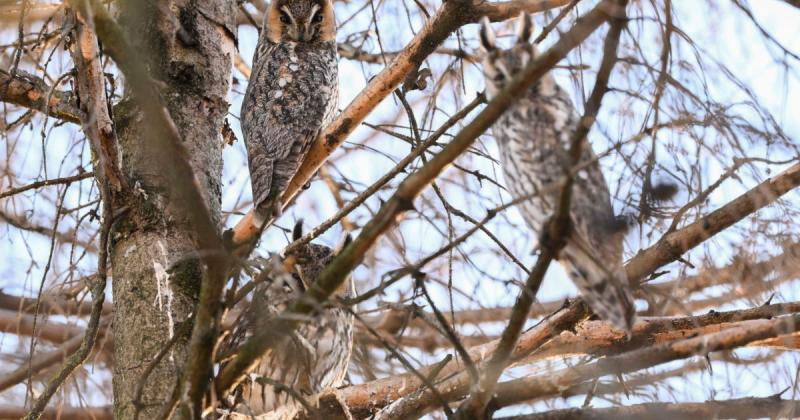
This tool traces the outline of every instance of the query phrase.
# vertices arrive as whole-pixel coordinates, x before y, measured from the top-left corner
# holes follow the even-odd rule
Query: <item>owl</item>
[[[241,122],[245,144],[247,149],[256,224],[261,226],[281,213],[280,197],[302,162],[310,147],[323,129],[332,119],[337,108],[338,96],[338,59],[335,38],[335,23],[332,0],[272,0],[265,16],[254,56],[251,77],[242,103]]]
[[[256,368],[238,388],[230,405],[233,412],[228,418],[233,419],[253,418],[274,420],[293,419],[308,404],[313,408],[320,393],[327,389],[340,386],[346,375],[353,342],[353,313],[341,307],[330,303],[302,322],[290,336],[268,352],[259,362]],[[239,317],[235,327],[223,349],[234,349],[255,331],[264,328],[287,307],[289,303],[302,295],[337,253],[331,248],[315,244],[308,244],[284,256],[282,267],[265,271],[253,292],[252,299]],[[348,278],[332,298],[350,298],[354,296],[353,282]],[[299,223],[294,230],[294,240],[299,239],[303,234]]]
[[[537,82],[510,108],[496,121],[491,130],[499,148],[506,186],[514,198],[524,198],[518,208],[532,232],[543,232],[557,205],[565,172],[571,168],[572,162],[568,152],[571,134],[575,131],[580,118],[565,90],[558,85],[552,75],[548,73]],[[624,232],[613,212],[608,187],[591,146],[585,142],[575,178],[569,214],[572,224],[572,228],[558,259],[589,305],[598,316],[629,332],[635,315],[623,263],[623,246]],[[526,13],[519,20],[517,39],[514,46],[507,50],[496,48],[494,33],[487,18],[482,23],[480,37],[485,53],[482,63],[488,97],[494,97],[515,74],[522,70],[537,54],[536,48],[529,42],[532,30],[532,20]]]

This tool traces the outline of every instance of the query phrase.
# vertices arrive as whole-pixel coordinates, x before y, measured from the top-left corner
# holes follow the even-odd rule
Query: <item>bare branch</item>
[[[19,314],[15,311],[5,310],[0,310],[0,332],[6,332],[23,336],[29,336],[33,334],[34,316],[25,314]],[[37,337],[50,342],[57,343],[62,343],[71,337],[77,335],[83,335],[84,331],[82,328],[61,323],[53,322],[44,323],[40,322],[36,324],[36,333]]]
[[[35,356],[32,360],[21,365],[19,368],[0,377],[0,392],[12,387],[20,383],[30,376],[37,374],[58,363],[65,361],[69,355],[78,350],[84,341],[85,334],[76,335],[62,344],[57,349],[47,353]],[[106,326],[101,325],[98,338],[102,338],[102,336],[106,330]]]
[[[6,102],[41,112],[49,116],[73,123],[79,123],[81,113],[75,102],[77,98],[70,92],[57,91],[48,86],[42,79],[18,70],[14,77],[4,70],[0,69],[0,101]]]
[[[498,420],[551,420],[612,419],[619,420],[636,419],[691,420],[701,418],[735,418],[739,419],[762,418],[792,418],[800,411],[800,401],[794,400],[783,400],[777,395],[772,397],[758,398],[745,398],[732,400],[712,401],[697,403],[647,403],[629,406],[602,408],[576,408],[550,411],[534,414],[504,417]]]
[[[39,314],[56,314],[68,316],[85,316],[90,314],[93,306],[91,302],[79,302],[65,299],[55,295],[49,294],[43,295],[38,304]],[[0,291],[0,309],[4,309],[10,311],[19,311],[25,313],[35,313],[37,305],[34,299],[6,294]],[[112,307],[110,303],[103,304],[103,314],[107,315],[111,313]],[[90,279],[80,280],[87,281]]]
[[[104,216],[99,239],[98,272],[91,290],[93,305],[90,317],[87,323],[86,332],[79,347],[67,360],[58,372],[47,384],[45,389],[34,402],[30,410],[24,420],[38,420],[41,416],[53,395],[72,374],[77,367],[83,364],[93,350],[100,331],[100,323],[105,296],[108,271],[108,242],[115,216],[112,210],[111,202],[107,199],[104,203]]]
[[[65,184],[69,184],[78,181],[93,177],[95,173],[91,172],[86,172],[67,177],[44,180],[35,182],[24,186],[13,188],[3,192],[0,192],[0,199],[12,196],[27,191],[47,186]]]
[[[102,183],[107,183],[111,193],[106,199],[114,201],[114,208],[119,208],[122,201],[121,193],[128,189],[126,178],[122,173],[120,167],[120,159],[117,144],[117,138],[109,111],[109,106],[106,96],[105,81],[102,66],[99,59],[99,48],[97,38],[92,28],[79,22],[73,10],[68,14],[76,23],[74,31],[75,41],[72,45],[71,55],[76,67],[76,74],[75,79],[82,112],[82,117],[81,121],[84,132],[92,144],[92,148],[98,160],[96,168]]]
[[[510,381],[498,385],[495,403],[502,407],[533,399],[557,395],[566,388],[591,379],[610,374],[622,374],[697,355],[704,355],[717,351],[733,349],[757,341],[776,337],[795,332],[800,326],[800,315],[795,314],[770,320],[761,320],[749,321],[741,327],[733,328],[714,333],[648,347],[618,355],[600,359],[594,363],[576,366],[549,373],[545,376],[533,376]]]
[[[631,283],[636,283],[642,280],[656,269],[678,259],[687,251],[695,247],[711,237],[748,216],[758,210],[773,203],[783,195],[800,185],[800,164],[795,164],[775,177],[765,181],[729,203],[685,227],[674,232],[668,234],[652,246],[641,251],[626,264],[626,272]]]
[[[111,406],[106,407],[58,407],[47,409],[42,413],[41,419],[46,420],[83,420],[87,419],[98,420],[113,420],[113,411]],[[23,417],[27,411],[24,407],[20,407],[7,405],[0,405],[0,418],[7,419],[18,419]]]

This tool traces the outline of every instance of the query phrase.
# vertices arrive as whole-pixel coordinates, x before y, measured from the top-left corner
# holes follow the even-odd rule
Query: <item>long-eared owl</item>
[[[257,367],[237,389],[233,398],[231,419],[252,418],[275,420],[293,419],[297,413],[304,410],[304,403],[314,408],[318,401],[319,394],[328,389],[341,385],[346,375],[352,349],[354,315],[346,309],[333,303],[328,303],[304,320],[285,340],[281,341],[259,360]],[[279,266],[263,272],[257,282],[250,302],[241,313],[231,334],[222,348],[232,352],[254,332],[268,327],[272,321],[286,309],[290,302],[298,298],[310,287],[337,252],[325,245],[307,244],[284,256]],[[353,282],[349,277],[334,294],[332,299],[354,297]],[[302,236],[301,227],[299,223],[293,232],[295,241]]]
[[[257,224],[262,225],[264,221],[280,213],[280,197],[302,162],[310,147],[326,124],[331,121],[337,108],[338,96],[338,60],[335,37],[335,19],[331,0],[273,0],[265,16],[253,61],[252,73],[242,104],[241,121],[245,144],[247,148],[253,199]]]
[[[571,170],[571,160],[568,154],[570,138],[576,128],[580,118],[565,90],[557,84],[552,74],[547,73],[492,125],[492,133],[498,144],[506,185],[515,199],[523,199],[519,205],[520,211],[527,224],[534,232],[541,233],[555,210],[566,170]],[[634,320],[635,314],[623,264],[623,246],[624,232],[614,215],[608,187],[591,146],[585,142],[575,178],[569,214],[572,222],[572,230],[559,257],[560,262],[589,305],[598,316],[629,332]],[[485,52],[483,63],[487,94],[490,98],[496,95],[510,79],[536,57],[536,47],[529,42],[532,30],[531,17],[523,13],[518,26],[518,37],[514,46],[509,49],[498,49],[495,44],[495,36],[487,18],[483,21],[480,36]]]

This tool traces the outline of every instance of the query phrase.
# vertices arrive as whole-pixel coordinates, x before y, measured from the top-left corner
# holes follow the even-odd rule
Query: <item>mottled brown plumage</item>
[[[338,59],[336,50],[333,6],[330,0],[273,0],[266,15],[254,57],[252,73],[242,105],[241,120],[245,143],[247,148],[256,221],[259,226],[280,213],[280,197],[302,162],[306,154],[324,126],[331,121],[336,110],[338,98]]]
[[[556,82],[551,74],[546,74],[492,126],[492,132],[499,146],[506,185],[514,198],[526,198],[519,207],[523,217],[531,229],[539,235],[555,210],[560,194],[565,171],[572,169],[569,155],[570,139],[578,124],[579,117],[567,93]],[[614,214],[607,185],[590,144],[586,141],[579,164],[580,170],[576,173],[569,213],[573,228],[560,255],[559,260],[592,309],[602,318],[627,331],[634,321],[634,310],[623,265],[623,233]],[[524,14],[520,21],[518,41],[511,49],[503,50],[495,47],[494,34],[488,20],[483,21],[481,40],[486,52],[483,62],[488,97],[496,95],[514,75],[536,57],[537,51],[529,42],[532,29],[530,17]]]
[[[252,417],[275,420],[291,419],[308,404],[313,408],[317,402],[317,395],[328,388],[339,386],[345,378],[352,348],[353,334],[353,314],[333,303],[321,308],[263,357],[255,369],[235,392],[230,418],[235,419]],[[252,298],[239,318],[233,331],[222,347],[224,352],[232,352],[253,333],[269,326],[271,321],[285,310],[290,302],[300,297],[313,283],[336,253],[330,247],[308,243],[283,258],[278,266],[267,270],[260,276]],[[349,277],[332,298],[352,297],[354,293],[352,282]],[[300,237],[299,226],[295,230],[295,239]]]

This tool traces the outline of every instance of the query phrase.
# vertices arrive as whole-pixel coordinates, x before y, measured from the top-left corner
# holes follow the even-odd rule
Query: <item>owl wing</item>
[[[338,81],[337,76],[335,46],[317,51],[299,51],[296,46],[285,44],[273,44],[260,54],[243,102],[242,125],[248,152],[254,201],[257,207],[269,207],[267,202],[284,191],[291,179],[296,173],[311,145],[315,141],[324,125],[331,119],[336,107]]]
[[[560,261],[590,307],[602,318],[624,330],[629,331],[634,319],[635,311],[627,285],[627,277],[622,263],[623,245],[623,234],[613,228],[615,221],[609,190],[596,156],[589,141],[585,138],[579,164],[580,170],[575,174],[570,207],[570,215],[573,225],[573,229],[561,254]],[[561,111],[562,120],[554,117],[554,121],[562,121],[567,130],[559,131],[561,168],[571,166],[572,160],[567,151],[580,118],[567,92],[554,82],[551,104]]]
[[[242,384],[237,388],[235,401],[230,402],[236,412],[253,416],[259,415],[279,409],[266,418],[292,418],[294,413],[300,409],[300,404],[286,392],[279,389],[283,384],[302,393],[306,386],[303,382],[309,376],[302,369],[303,364],[297,362],[309,360],[311,348],[304,343],[302,327],[261,357],[256,368]],[[232,353],[258,330],[268,328],[271,321],[287,308],[288,304],[302,294],[302,287],[297,279],[287,273],[282,272],[270,277],[265,276],[253,292],[253,297],[238,319],[233,331],[221,348]],[[282,384],[277,387],[273,384]]]
[[[634,321],[635,312],[628,286],[627,278],[623,264],[623,232],[616,228],[608,190],[603,174],[596,162],[591,162],[581,171],[576,174],[576,181],[573,187],[573,197],[570,212],[573,228],[566,246],[562,252],[562,263],[591,308],[603,319],[607,320],[620,329],[629,331]],[[594,160],[594,153],[587,149],[584,160]]]
[[[627,276],[623,266],[621,253],[622,239],[619,233],[608,233],[603,241],[594,240],[600,238],[587,238],[588,233],[583,229],[579,229],[576,222],[576,226],[560,256],[560,261],[588,304],[599,317],[610,322],[616,327],[626,331],[630,331],[635,318],[635,310],[628,287]],[[595,246],[589,245],[604,241],[605,245]]]

